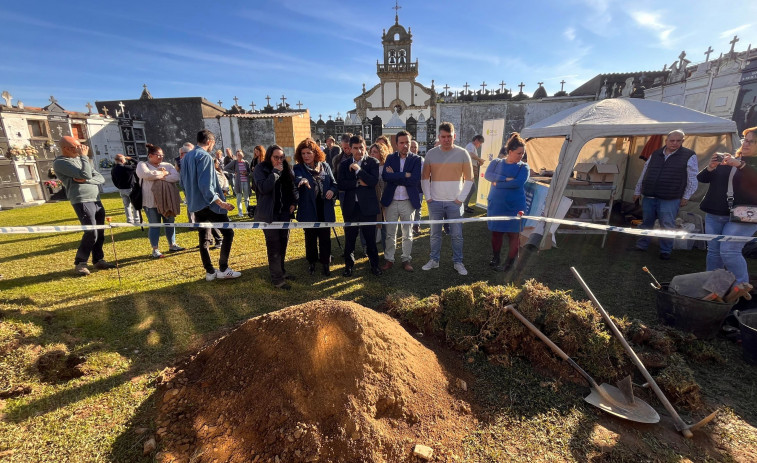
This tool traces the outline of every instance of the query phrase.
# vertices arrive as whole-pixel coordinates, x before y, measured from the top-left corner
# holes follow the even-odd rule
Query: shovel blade
[[[626,395],[618,388],[604,383],[595,388],[591,387],[591,393],[583,400],[610,414],[626,419],[637,422],[651,424],[659,422],[660,418],[657,412],[647,403],[637,398],[630,402],[626,399]]]

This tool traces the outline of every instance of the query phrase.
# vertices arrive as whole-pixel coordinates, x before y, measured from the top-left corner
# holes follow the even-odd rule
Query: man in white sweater
[[[438,134],[440,145],[428,151],[426,155],[421,178],[422,189],[426,198],[430,220],[441,220],[445,218],[454,219],[462,217],[464,202],[473,185],[473,177],[471,159],[466,150],[454,144],[455,137],[454,126],[448,122],[442,122],[438,129]],[[463,240],[461,223],[450,223],[453,255],[453,266],[460,275],[468,275],[463,263]],[[430,232],[430,260],[421,269],[430,270],[439,267],[440,254],[442,239],[442,224],[432,224]]]

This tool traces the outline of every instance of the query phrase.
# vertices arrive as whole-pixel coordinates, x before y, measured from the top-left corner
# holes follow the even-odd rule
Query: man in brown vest
[[[651,154],[645,165],[635,188],[634,202],[642,196],[643,221],[640,229],[654,229],[655,220],[659,220],[662,229],[675,229],[675,221],[680,207],[685,205],[696,190],[698,185],[696,178],[698,171],[698,164],[696,154],[692,150],[682,147],[685,136],[684,132],[680,130],[675,130],[666,135],[665,146]],[[659,238],[660,259],[666,260],[670,259],[673,246],[673,239],[665,239]],[[636,243],[636,251],[647,251],[651,237],[643,236]]]

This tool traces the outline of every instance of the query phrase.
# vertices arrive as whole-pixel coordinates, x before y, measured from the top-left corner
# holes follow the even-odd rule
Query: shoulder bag
[[[729,175],[727,195],[727,202],[730,213],[730,221],[740,223],[757,223],[757,205],[744,205],[734,206],[734,198],[733,179],[738,168],[733,166]]]

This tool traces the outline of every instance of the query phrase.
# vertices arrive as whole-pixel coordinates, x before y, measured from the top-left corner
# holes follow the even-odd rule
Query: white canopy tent
[[[683,130],[686,135],[684,146],[694,150],[702,167],[706,164],[713,153],[717,151],[733,152],[733,147],[740,144],[735,122],[668,103],[638,99],[618,99],[603,100],[574,107],[556,114],[522,130],[521,135],[527,140],[526,149],[529,164],[532,170],[537,171],[541,168],[554,171],[545,206],[545,216],[553,218],[577,162],[615,163],[619,166],[620,176],[617,195],[630,198],[645,161],[638,157],[647,141],[654,135],[664,135],[676,129]],[[698,203],[706,188],[701,186],[693,200]]]

